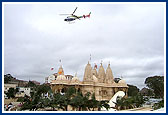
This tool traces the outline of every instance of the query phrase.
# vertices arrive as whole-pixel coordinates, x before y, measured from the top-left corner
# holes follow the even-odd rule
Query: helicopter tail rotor
[[[90,17],[91,12],[87,15],[83,15],[84,18],[88,17],[89,19]]]

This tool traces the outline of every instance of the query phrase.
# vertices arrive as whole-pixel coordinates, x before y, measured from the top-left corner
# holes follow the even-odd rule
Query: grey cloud
[[[126,81],[131,84],[137,85],[140,87],[144,86],[144,80],[147,76],[154,75],[164,75],[164,20],[163,22],[164,16],[163,6],[156,4],[78,4],[29,4],[23,5],[5,4],[4,26],[5,34],[4,43],[4,72],[5,74],[9,73],[21,79],[32,79],[37,80],[43,83],[45,77],[57,72],[60,65],[59,61],[61,58],[65,74],[70,74],[74,75],[76,71],[81,81],[83,79],[84,69],[90,57],[90,53],[92,55],[92,59],[90,63],[94,66],[94,62],[100,65],[102,59],[104,68],[106,68],[110,60],[112,70],[115,77],[119,77],[122,75]],[[92,12],[90,19],[84,19],[78,20],[73,24],[69,24],[63,21],[65,17],[58,16],[62,13],[71,13],[77,5],[78,9],[76,14],[82,15]],[[49,70],[54,66],[54,71]]]

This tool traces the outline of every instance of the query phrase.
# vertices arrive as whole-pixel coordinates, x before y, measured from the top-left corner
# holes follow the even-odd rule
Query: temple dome
[[[56,81],[65,80],[67,80],[65,76],[66,75],[58,75],[56,79]]]
[[[123,79],[118,82],[118,83],[122,84],[126,84],[125,79],[124,81]]]
[[[79,80],[77,76],[76,76],[72,78],[71,82],[79,82]]]

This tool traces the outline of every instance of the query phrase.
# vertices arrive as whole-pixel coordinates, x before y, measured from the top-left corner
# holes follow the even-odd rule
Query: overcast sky
[[[46,77],[57,72],[60,65],[59,61],[61,58],[64,71],[65,74],[75,75],[76,71],[80,80],[83,80],[85,66],[87,65],[91,53],[91,63],[93,68],[95,62],[99,66],[102,59],[104,68],[106,69],[109,62],[110,62],[114,77],[122,77],[129,84],[135,85],[141,88],[145,87],[144,81],[147,77],[155,75],[164,75],[164,6],[160,4],[92,4],[85,3],[85,4],[78,3],[64,4],[42,4],[5,4],[4,7],[4,74],[10,74],[15,77],[24,80],[35,80],[44,83]],[[91,17],[85,19],[77,20],[72,25],[64,21],[67,16],[61,16],[58,14],[66,13],[71,14],[76,7],[78,7],[75,13],[77,15],[81,15],[91,13]],[[53,71],[51,71],[51,67],[55,67]]]

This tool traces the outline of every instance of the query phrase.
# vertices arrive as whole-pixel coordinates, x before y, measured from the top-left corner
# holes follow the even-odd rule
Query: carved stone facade
[[[117,83],[114,82],[114,79],[112,71],[109,64],[106,70],[106,73],[105,71],[102,62],[101,64],[97,73],[97,69],[95,66],[92,70],[91,63],[90,65],[88,61],[88,63],[85,68],[84,76],[83,81],[80,81],[77,76],[76,76],[69,80],[70,79],[66,79],[66,78],[63,72],[64,72],[62,66],[59,68],[58,72],[60,71],[61,74],[57,76],[57,79],[52,81],[50,84],[53,91],[54,92],[61,92],[63,93],[68,87],[73,86],[77,89],[81,91],[82,91],[83,95],[84,94],[88,92],[93,93],[95,93],[95,96],[97,100],[110,100],[115,93],[119,91],[123,91],[126,93],[126,97],[127,95],[128,87],[125,81],[123,80],[121,80]]]

